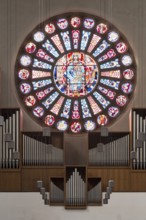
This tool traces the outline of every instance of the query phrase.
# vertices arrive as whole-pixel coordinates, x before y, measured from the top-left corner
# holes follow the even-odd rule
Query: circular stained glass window
[[[132,49],[124,36],[116,27],[105,20],[99,17],[84,13],[65,13],[51,18],[38,25],[26,38],[23,42],[17,56],[15,68],[15,80],[18,95],[23,106],[28,113],[34,119],[42,126],[47,126],[56,128],[61,131],[69,131],[75,133],[83,131],[92,131],[102,126],[107,126],[117,120],[127,106],[134,92],[136,79],[136,64]]]

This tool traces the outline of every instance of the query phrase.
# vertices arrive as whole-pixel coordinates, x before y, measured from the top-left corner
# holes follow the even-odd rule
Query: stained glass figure
[[[118,97],[117,95],[116,102],[120,107],[123,107],[127,102],[127,98],[123,95],[119,95]]]
[[[34,59],[33,66],[34,67],[36,67],[44,69],[52,69],[52,65],[49,64],[38,60],[39,59]]]
[[[86,47],[90,36],[91,32],[83,31],[82,33],[81,46],[81,50],[85,50]]]
[[[80,123],[78,122],[73,122],[70,127],[71,131],[74,133],[78,133],[82,130],[80,129],[82,128]]]
[[[46,80],[42,80],[36,81],[32,81],[33,89],[36,90],[40,88],[45,87],[47,85],[51,84],[52,82],[52,80],[50,79]]]
[[[132,92],[132,84],[130,83],[126,83],[122,84],[122,88],[121,86],[123,92],[127,94]]]
[[[116,117],[118,115],[119,111],[120,110],[116,107],[112,107],[114,106],[110,107],[109,107],[108,111],[108,115],[111,117]]]
[[[47,54],[44,50],[41,49],[40,48],[36,54],[36,56],[40,58],[50,62],[53,63],[54,61],[54,59]]]
[[[36,102],[36,100],[34,96],[31,95],[25,98],[25,104],[28,106],[34,106]]]
[[[95,21],[93,19],[87,18],[84,20],[84,27],[88,29],[92,29],[94,27]]]
[[[30,84],[26,83],[23,83],[20,85],[20,89],[23,94],[27,94],[31,91],[31,87]]]
[[[28,70],[24,69],[20,69],[22,70],[19,70],[18,75],[19,78],[23,80],[24,80],[28,79],[30,74]]]
[[[49,126],[51,126],[55,123],[55,119],[53,115],[47,115],[45,118],[45,124]]]
[[[67,32],[61,32],[61,36],[64,43],[65,47],[67,51],[70,50],[71,50],[71,43],[69,35],[69,31],[65,31]]]
[[[72,119],[80,119],[80,115],[79,106],[79,102],[80,101],[76,100],[74,102],[72,114]]]
[[[59,53],[58,53],[48,39],[42,46],[48,51],[50,52],[48,53],[51,53],[54,57],[58,57],[59,55]]]
[[[15,83],[19,98],[22,105],[31,117],[33,119],[43,127],[50,126],[62,132],[70,132],[75,133],[82,132],[90,132],[103,126],[108,126],[115,122],[127,107],[134,93],[136,81],[136,65],[134,55],[130,45],[124,36],[115,26],[104,19],[90,14],[76,12],[78,13],[67,13],[50,18],[43,22],[33,29],[23,42],[18,53],[15,66]]]
[[[89,131],[93,131],[94,130],[96,126],[95,122],[94,122],[91,120],[87,120],[84,125],[85,130]]]
[[[63,117],[67,119],[68,119],[70,115],[71,103],[71,99],[67,99],[64,105],[63,111],[60,115],[62,116],[60,117]]]
[[[71,25],[75,28],[79,27],[81,22],[80,18],[78,17],[73,17],[71,20]]]
[[[54,90],[54,87],[50,87],[46,89],[38,92],[37,91],[36,95],[39,100],[44,99],[42,98],[46,97],[46,95],[47,95]]]
[[[68,25],[68,21],[66,19],[62,18],[58,20],[57,24],[60,29],[66,29]]]
[[[125,79],[130,80],[134,77],[134,73],[133,70],[129,69],[127,69],[123,71],[123,75]]]
[[[108,119],[107,116],[102,114],[103,115],[99,115],[97,118],[97,123],[102,126],[106,125],[108,123]]]
[[[55,29],[55,28],[54,24],[50,23],[46,25],[45,28],[45,33],[46,31],[49,35],[50,34],[54,33]]]
[[[50,98],[48,98],[44,101],[42,103],[45,107],[47,110],[51,105],[55,100],[56,100],[59,95],[59,93],[57,92],[55,92],[48,97]]]
[[[108,33],[108,40],[111,42],[116,42],[119,38],[119,34],[117,32],[113,31],[112,31]]]
[[[44,109],[42,107],[38,106],[34,108],[33,113],[37,118],[38,116],[38,118],[43,116],[44,114]]]
[[[42,42],[45,38],[45,36],[43,32],[38,31],[38,33],[37,31],[34,35],[34,40],[37,42]]]
[[[132,64],[132,60],[131,56],[127,55],[125,55],[122,57],[122,61],[123,65],[128,66],[130,66]]]
[[[98,62],[104,62],[102,61],[110,59],[116,56],[116,54],[114,50],[112,49],[109,50],[109,51],[98,59]]]
[[[93,54],[94,57],[96,57],[110,46],[109,42],[108,44],[104,39],[103,41],[97,48]]]
[[[103,34],[107,32],[108,28],[106,24],[102,23],[101,23],[97,25],[96,29],[98,33]]]
[[[27,55],[23,55],[20,59],[20,63],[24,66],[29,66],[31,63],[31,58]]]
[[[68,127],[68,125],[66,121],[65,120],[62,120],[58,121],[57,125],[57,129],[61,131],[66,131]]]
[[[30,53],[30,54],[35,52],[36,48],[36,45],[34,43],[30,42],[31,43],[28,43],[25,47],[26,52]]]

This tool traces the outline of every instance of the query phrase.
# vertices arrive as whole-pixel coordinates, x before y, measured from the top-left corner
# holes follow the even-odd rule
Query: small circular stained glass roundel
[[[85,13],[76,13],[72,12],[52,17],[48,19],[34,28],[23,41],[17,56],[15,67],[15,80],[18,96],[23,107],[34,120],[42,126],[46,126],[53,127],[62,132],[71,132],[75,134],[81,132],[90,132],[103,126],[108,126],[115,122],[127,107],[134,93],[136,81],[136,65],[134,55],[131,47],[124,35],[113,25],[101,17]]]

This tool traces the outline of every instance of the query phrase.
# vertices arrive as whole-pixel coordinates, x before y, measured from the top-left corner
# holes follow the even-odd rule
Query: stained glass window
[[[63,132],[71,132],[76,133],[85,131],[89,132],[99,128],[101,126],[107,126],[114,122],[127,106],[134,92],[136,79],[136,65],[134,56],[132,49],[124,36],[116,27],[100,17],[95,16],[85,13],[68,13],[56,16],[48,19],[38,26],[27,36],[19,50],[16,61],[15,70],[15,78],[18,95],[24,107],[34,120],[38,122],[41,126],[46,126],[53,127]]]

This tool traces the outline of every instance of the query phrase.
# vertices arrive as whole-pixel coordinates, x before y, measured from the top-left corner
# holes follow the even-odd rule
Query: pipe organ
[[[115,181],[114,191],[126,192],[133,191],[146,191],[146,141],[146,109],[133,109],[131,116],[132,128],[130,132],[108,132],[108,135],[102,136],[100,132],[81,133],[77,135],[68,133],[51,131],[51,135],[45,136],[43,132],[27,132],[21,131],[20,116],[20,109],[0,109],[0,191],[36,191],[35,182],[41,178],[49,192],[49,205],[65,205],[65,208],[85,208],[89,205],[102,205],[102,191],[106,191],[107,181],[111,179]],[[143,181],[137,181],[140,175]]]
[[[142,139],[141,140],[140,134],[143,133],[145,138],[146,134],[146,110],[142,109],[133,109],[132,114],[132,149],[135,153],[136,151],[136,158],[132,160],[132,168],[135,169],[145,170],[146,168],[146,138]]]
[[[61,148],[53,146],[51,143],[50,137],[44,137],[41,132],[24,132],[22,136],[23,136],[23,166],[50,166],[55,165],[59,166],[63,165],[64,161],[63,154],[63,150],[61,145]]]
[[[129,145],[130,147],[129,138],[130,137],[129,133],[124,132],[126,133],[109,133],[109,136],[107,137],[101,137],[99,133],[98,135],[96,132],[96,137],[97,141],[91,141],[91,146],[88,146],[93,148],[89,149],[89,165],[92,166],[128,166],[129,164]],[[99,143],[103,143],[103,147],[102,151],[100,150],[99,149]],[[91,140],[93,137],[93,135],[91,135]]]
[[[1,121],[0,130],[0,168],[8,168],[10,169],[19,168],[19,163],[18,159],[20,159],[14,156],[17,151],[17,153],[19,152],[19,148],[20,126],[20,113],[19,109],[1,109],[0,112],[1,120],[3,117],[3,121]]]

